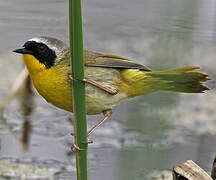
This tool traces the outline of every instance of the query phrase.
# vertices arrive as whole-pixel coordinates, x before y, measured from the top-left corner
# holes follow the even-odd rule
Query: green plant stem
[[[82,19],[81,4],[81,0],[69,0],[69,24],[70,28],[69,32],[70,40],[71,60],[72,72],[72,76],[76,80],[72,82],[73,90],[73,101],[74,123],[74,128],[75,144],[82,150],[76,150],[76,158],[77,176],[77,180],[88,180],[87,146],[88,148],[87,141],[87,130],[86,121],[85,98],[85,84],[80,80],[84,79],[84,68],[83,51],[82,28]]]

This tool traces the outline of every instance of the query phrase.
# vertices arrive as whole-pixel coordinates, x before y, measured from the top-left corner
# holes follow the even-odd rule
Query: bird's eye
[[[40,44],[39,46],[39,50],[42,51],[43,51],[47,48],[46,47],[44,44]]]

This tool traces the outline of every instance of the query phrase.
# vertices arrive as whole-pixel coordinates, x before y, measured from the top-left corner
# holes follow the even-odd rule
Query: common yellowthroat
[[[113,55],[99,53],[85,50],[84,52],[85,68],[85,79],[83,80],[86,84],[86,113],[92,115],[102,113],[104,113],[104,118],[99,121],[88,133],[89,135],[108,118],[111,114],[113,107],[125,99],[150,93],[160,90],[165,91],[171,91],[189,93],[201,93],[209,89],[202,84],[209,79],[208,75],[202,72],[196,71],[192,71],[200,68],[191,66],[175,69],[160,71],[154,71],[143,65],[126,58]],[[71,80],[73,79],[70,74],[70,54],[69,47],[61,41],[57,39],[49,37],[38,37],[28,40],[23,46],[23,48],[14,50],[17,53],[23,54],[23,59],[35,87],[41,96],[54,105],[65,110],[73,112]]]

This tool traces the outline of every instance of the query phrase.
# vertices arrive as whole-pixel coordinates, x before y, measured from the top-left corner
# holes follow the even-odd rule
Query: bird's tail
[[[160,90],[169,91],[188,93],[202,93],[206,90],[210,89],[203,84],[206,80],[210,80],[209,76],[203,72],[195,71],[192,70],[199,69],[199,67],[187,66],[189,67],[186,67],[161,71],[148,71],[150,72],[129,69],[131,70],[126,70],[122,73],[125,84],[121,86],[128,94],[131,97],[145,94]]]

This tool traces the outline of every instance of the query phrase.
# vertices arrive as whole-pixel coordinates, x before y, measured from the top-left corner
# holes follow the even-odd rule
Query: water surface
[[[215,64],[216,50],[215,46],[216,36],[215,24],[216,2],[212,0],[203,1],[199,0],[167,0],[161,1],[155,0],[147,1],[136,0],[132,1],[126,0],[111,1],[92,0],[83,2],[84,44],[86,49],[94,50],[100,52],[119,55],[133,59],[156,70],[192,65],[199,66],[210,75],[213,80],[207,84],[213,89],[205,94],[190,95],[162,92],[155,93],[125,101],[115,108],[112,118],[96,131],[92,137],[94,144],[89,146],[90,178],[96,180],[132,180],[143,180],[155,170],[169,170],[174,166],[188,159],[192,159],[206,170],[210,171],[216,147],[215,139],[216,135],[215,110],[216,97],[215,92]],[[22,68],[21,60],[16,56],[10,54],[11,50],[21,46],[27,39],[37,36],[53,36],[68,43],[68,15],[67,1],[57,0],[36,1],[32,0],[21,0],[15,4],[13,0],[0,1],[0,31],[1,37],[0,50],[2,54],[0,58],[1,87],[0,100],[7,95],[13,81]],[[70,135],[72,129],[71,114],[46,103],[39,95],[34,98],[36,106],[30,118],[33,128],[30,144],[29,151],[23,152],[21,145],[8,130],[6,126],[2,125],[0,134],[1,144],[0,156],[21,160],[22,164],[28,160],[31,164],[53,164],[57,170],[56,178],[71,179],[75,178],[74,165],[74,155],[70,153],[70,145],[73,140]],[[22,126],[22,114],[17,100],[13,100],[3,115],[19,137]],[[102,115],[88,117],[89,127],[95,123]],[[62,171],[62,166],[66,168]]]

